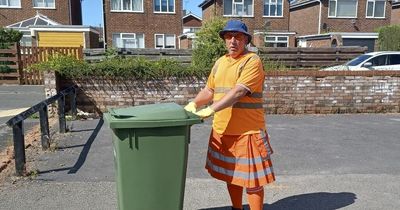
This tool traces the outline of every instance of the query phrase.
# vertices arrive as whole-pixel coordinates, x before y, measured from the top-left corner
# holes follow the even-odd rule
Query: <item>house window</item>
[[[283,0],[264,0],[264,16],[277,16],[282,17],[283,15]]]
[[[195,33],[199,31],[200,31],[201,28],[197,27],[186,27],[183,29],[183,33]]]
[[[174,13],[175,11],[175,5],[174,0],[153,0],[154,6],[154,12],[169,13]]]
[[[366,17],[371,18],[384,18],[385,16],[385,7],[386,1],[384,0],[368,0],[367,3],[367,12]]]
[[[112,35],[113,41],[113,47],[120,48],[145,48],[144,41],[144,34],[140,33],[116,33]]]
[[[143,0],[111,0],[111,11],[120,11],[137,12],[143,12]]]
[[[288,36],[265,36],[265,47],[288,47]]]
[[[223,5],[224,3],[224,15],[227,16],[253,16],[253,0],[224,0]]]
[[[33,6],[36,8],[55,8],[55,0],[34,0],[33,2]]]
[[[357,16],[357,0],[329,0],[329,17],[336,17],[349,18],[353,18]]]
[[[175,35],[165,34],[155,34],[155,48],[160,48],[175,49],[176,43]]]
[[[21,3],[20,0],[0,0],[0,7],[21,7]]]
[[[20,41],[20,45],[22,46],[31,47],[32,45],[32,38],[30,32],[31,31],[21,31],[23,34],[23,36]]]

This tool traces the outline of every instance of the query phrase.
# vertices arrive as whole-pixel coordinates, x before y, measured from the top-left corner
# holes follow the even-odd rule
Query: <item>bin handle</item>
[[[114,109],[109,109],[109,113],[114,117],[121,118],[126,118],[135,117],[134,115],[124,114],[120,114],[115,112]]]

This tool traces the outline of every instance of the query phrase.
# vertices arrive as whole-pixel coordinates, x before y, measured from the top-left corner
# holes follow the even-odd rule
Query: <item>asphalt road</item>
[[[298,210],[321,209],[325,210],[342,209],[374,209],[396,210],[400,208],[400,145],[399,131],[400,125],[400,114],[360,114],[356,115],[275,115],[267,116],[268,129],[271,136],[271,143],[274,150],[272,158],[277,179],[276,183],[266,186],[265,209],[293,209]],[[58,149],[53,152],[49,151],[28,162],[29,168],[39,171],[38,176],[6,184],[0,188],[0,209],[117,209],[117,204],[111,130],[99,120],[68,122],[72,132],[56,137]],[[211,178],[204,169],[208,135],[211,127],[209,120],[202,124],[192,126],[188,162],[184,208],[189,210],[196,209],[221,210],[229,209],[230,201],[223,182]]]
[[[45,99],[45,94],[43,86],[17,85],[0,85],[0,152],[6,146],[11,144],[11,140],[12,136],[11,133],[11,129],[4,124],[16,113],[23,111],[24,108],[28,108],[36,104]],[[25,126],[26,129],[29,129],[33,125],[30,121]],[[28,120],[29,121],[33,120]]]

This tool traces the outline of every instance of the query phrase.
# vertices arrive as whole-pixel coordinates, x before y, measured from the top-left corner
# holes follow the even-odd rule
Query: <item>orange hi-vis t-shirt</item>
[[[245,134],[258,133],[262,130],[265,130],[265,124],[263,104],[263,87],[265,74],[261,60],[255,53],[247,53],[235,59],[230,57],[229,55],[225,55],[218,59],[213,68],[208,78],[207,84],[206,86],[214,92],[213,100],[217,101],[224,97],[227,92],[237,85],[241,85],[247,89],[250,92],[233,105],[215,113],[213,123],[213,128],[217,133],[227,135],[240,135]]]

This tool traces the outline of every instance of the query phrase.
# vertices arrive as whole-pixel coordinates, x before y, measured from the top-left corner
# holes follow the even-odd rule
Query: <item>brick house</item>
[[[373,51],[376,47],[376,40],[379,36],[375,31],[377,28],[391,23],[392,7],[391,1],[383,0],[299,0],[292,2],[290,8],[290,30],[297,31],[297,45],[303,47],[320,47],[343,46],[367,46],[369,51]],[[304,21],[304,17],[307,17],[307,21]]]
[[[392,7],[392,13],[391,20],[391,24],[400,24],[400,0],[393,0]]]
[[[179,42],[178,37],[182,32],[182,0],[123,0],[103,0],[104,24],[105,28],[104,32],[106,45],[118,48],[150,48],[173,49],[179,48],[178,44]]]
[[[194,46],[194,41],[196,37],[195,33],[201,29],[202,23],[202,18],[201,18],[190,12],[188,14],[184,15],[182,19],[183,23],[183,33],[179,36],[180,42],[180,49],[192,49]]]
[[[0,0],[0,26],[4,27],[21,21],[32,17],[39,13],[61,24],[66,25],[82,25],[81,0],[18,0]]]
[[[289,30],[289,8],[290,4],[288,0],[209,0],[205,0],[198,6],[202,8],[203,21],[209,20],[213,17],[218,16],[233,19],[240,19],[247,25],[251,34],[253,34],[253,44],[257,47],[295,47],[295,32]]]

